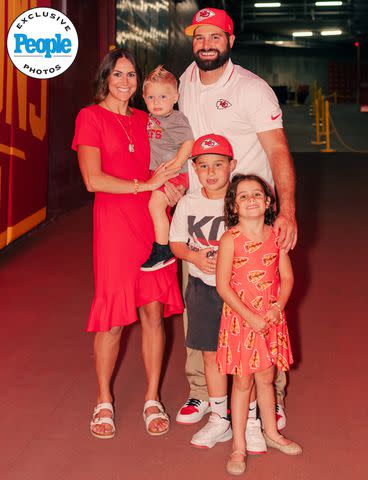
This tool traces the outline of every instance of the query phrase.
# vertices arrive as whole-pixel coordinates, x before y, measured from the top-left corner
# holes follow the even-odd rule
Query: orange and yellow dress
[[[266,334],[259,334],[255,332],[246,320],[224,303],[219,334],[217,354],[217,365],[220,372],[224,374],[230,374],[242,376],[251,374],[268,368],[274,364],[279,370],[288,371],[293,360],[286,321],[284,312],[277,323],[271,326]],[[268,239],[262,242],[250,241],[237,227],[233,227],[229,230],[234,242],[234,255],[230,285],[249,310],[262,316],[278,298],[280,283],[280,279],[278,267],[280,254],[276,235],[271,227]]]

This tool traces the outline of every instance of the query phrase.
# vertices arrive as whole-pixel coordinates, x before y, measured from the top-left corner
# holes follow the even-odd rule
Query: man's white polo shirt
[[[231,142],[234,152],[234,156],[237,161],[237,166],[234,173],[256,174],[266,180],[270,185],[274,186],[270,165],[266,155],[257,137],[257,133],[275,129],[282,128],[282,113],[276,96],[270,86],[262,79],[253,73],[232,63],[230,59],[222,76],[216,83],[209,85],[203,85],[200,79],[199,70],[195,62],[190,65],[180,78],[180,90],[179,109],[187,116],[195,137],[197,138],[208,133],[213,133],[225,136]],[[190,192],[199,187],[198,179],[190,162],[189,169]]]

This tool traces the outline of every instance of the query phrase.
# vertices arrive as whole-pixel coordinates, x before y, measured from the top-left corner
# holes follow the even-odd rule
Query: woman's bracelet
[[[140,188],[140,186],[138,182],[138,179],[134,178],[133,180],[134,184],[134,187],[133,185],[134,189],[133,193],[135,196],[138,192]]]

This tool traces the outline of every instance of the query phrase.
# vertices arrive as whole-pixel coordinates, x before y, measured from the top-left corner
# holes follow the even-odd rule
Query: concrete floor
[[[144,390],[144,372],[140,353],[140,329],[138,323],[127,328],[124,335],[118,369],[114,384],[117,432],[115,439],[102,441],[90,436],[88,425],[95,398],[95,383],[92,354],[92,335],[84,332],[93,289],[91,247],[91,207],[87,206],[63,216],[28,237],[20,240],[0,254],[0,319],[1,343],[0,358],[2,386],[1,404],[0,475],[1,480],[120,480],[131,479],[172,480],[209,478],[213,480],[228,478],[224,468],[226,458],[231,449],[231,442],[218,445],[209,451],[195,449],[189,445],[190,438],[200,425],[185,427],[172,422],[170,434],[153,438],[146,434],[141,414]],[[295,154],[298,177],[298,213],[301,238],[292,256],[296,280],[293,296],[287,309],[296,363],[291,372],[287,398],[288,424],[285,433],[305,446],[303,455],[292,458],[271,449],[267,455],[249,458],[246,477],[261,480],[361,480],[365,477],[366,431],[367,423],[365,358],[367,346],[366,282],[367,270],[366,237],[366,183],[368,164],[361,156],[334,154],[327,158],[321,154]],[[182,325],[180,317],[167,320],[168,346],[162,389],[162,398],[172,419],[188,393],[184,371],[184,354]]]

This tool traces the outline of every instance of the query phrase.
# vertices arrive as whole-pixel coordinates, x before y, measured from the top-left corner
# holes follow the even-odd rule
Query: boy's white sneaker
[[[248,418],[247,422],[245,435],[246,441],[247,452],[252,455],[263,454],[267,452],[267,447],[266,442],[261,429],[261,423],[259,419],[252,418]]]
[[[208,401],[205,401],[193,398],[188,398],[187,402],[182,406],[177,414],[176,418],[176,422],[183,424],[190,425],[199,422],[203,417],[207,413],[211,411]]]
[[[280,404],[276,404],[276,418],[277,428],[279,431],[285,428],[286,426],[286,415],[282,405]]]
[[[211,448],[218,442],[226,442],[232,438],[232,431],[230,421],[216,414],[211,414],[208,423],[192,437],[191,444],[192,445],[199,448]]]

